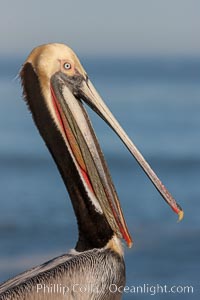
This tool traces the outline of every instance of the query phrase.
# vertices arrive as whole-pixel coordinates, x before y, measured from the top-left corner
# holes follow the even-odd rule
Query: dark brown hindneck
[[[26,63],[21,72],[22,83],[25,99],[32,113],[34,121],[39,131],[55,161],[66,187],[68,190],[72,203],[77,219],[79,231],[79,238],[76,247],[76,251],[83,251],[95,248],[101,248],[106,245],[113,235],[113,232],[108,223],[104,215],[97,212],[96,211],[88,196],[75,166],[65,143],[59,131],[56,127],[49,112],[44,98],[41,92],[40,84],[37,76],[33,69],[32,65],[30,63]]]

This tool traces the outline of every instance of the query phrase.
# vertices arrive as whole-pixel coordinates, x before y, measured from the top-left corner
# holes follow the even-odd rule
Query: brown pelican
[[[123,252],[120,239],[124,239],[130,248],[132,244],[132,240],[127,228],[116,192],[112,182],[102,153],[88,116],[83,106],[83,101],[87,103],[117,134],[149,177],[162,196],[175,212],[179,214],[179,220],[183,215],[183,211],[164,186],[128,137],[102,100],[92,84],[74,52],[64,44],[48,44],[37,47],[33,50],[25,62],[20,73],[22,82],[24,97],[31,112],[36,125],[55,161],[65,184],[68,190],[77,219],[79,234],[78,241],[75,248],[71,253],[63,255],[21,274],[14,278],[7,281],[0,286],[0,299],[108,299],[120,299],[125,281],[125,269],[123,257]]]

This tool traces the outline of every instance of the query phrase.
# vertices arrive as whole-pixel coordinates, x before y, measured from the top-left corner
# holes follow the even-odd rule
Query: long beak
[[[183,212],[181,208],[164,186],[132,142],[121,127],[107,107],[89,80],[83,80],[74,88],[64,79],[61,74],[57,73],[51,78],[51,91],[54,107],[59,123],[60,129],[69,151],[74,162],[89,198],[97,212],[105,215],[107,221],[112,229],[119,238],[124,238],[130,248],[132,244],[132,240],[127,228],[120,205],[120,203],[106,165],[100,148],[87,114],[82,104],[81,99],[85,101],[95,112],[100,115],[117,134],[146,173],[165,200],[170,206],[179,216],[180,221],[183,216]],[[73,87],[75,84],[73,81]]]
[[[184,214],[182,209],[178,203],[175,200],[170,193],[162,183],[150,166],[136,147],[130,139],[117,121],[103,101],[90,81],[83,81],[81,89],[81,94],[82,98],[96,113],[100,115],[100,116],[116,133],[125,145],[147,175],[150,179],[156,188],[170,207],[171,207],[174,212],[178,214],[179,218],[179,222],[182,219]]]

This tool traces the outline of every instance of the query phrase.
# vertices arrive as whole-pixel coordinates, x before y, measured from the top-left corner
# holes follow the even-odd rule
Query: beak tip
[[[184,216],[184,211],[182,210],[181,209],[178,213],[178,221],[177,222],[183,221],[182,220]]]
[[[184,216],[184,212],[181,207],[177,202],[175,206],[170,205],[173,211],[177,214],[178,214],[178,221],[177,222],[183,221],[182,220]]]

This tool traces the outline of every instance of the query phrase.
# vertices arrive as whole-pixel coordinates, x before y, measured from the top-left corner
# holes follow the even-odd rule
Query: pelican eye
[[[67,70],[71,69],[71,64],[69,63],[64,63],[63,67],[65,67],[63,68]]]

